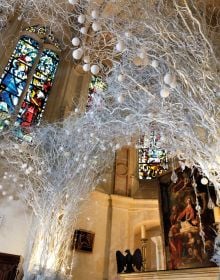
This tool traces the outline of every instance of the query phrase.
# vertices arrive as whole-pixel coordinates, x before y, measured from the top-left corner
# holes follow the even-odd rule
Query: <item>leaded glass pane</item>
[[[29,132],[29,128],[31,125],[38,124],[41,118],[44,111],[50,90],[52,86],[56,71],[58,66],[59,58],[57,54],[51,50],[45,49],[42,54],[28,89],[17,118],[16,123],[17,127],[21,126],[20,127],[18,136],[19,138],[28,137],[24,135]]]
[[[160,141],[160,135],[155,133],[154,131],[149,135],[144,135],[139,141],[138,157],[139,161],[139,179],[152,179],[156,177],[161,174],[168,169],[168,165],[167,154],[166,150],[162,149]]]
[[[103,80],[101,77],[93,76],[92,77],[89,85],[88,98],[86,109],[88,110],[91,107],[92,103],[92,101],[95,93],[96,94],[99,90],[102,91],[103,91],[107,89],[107,85]]]

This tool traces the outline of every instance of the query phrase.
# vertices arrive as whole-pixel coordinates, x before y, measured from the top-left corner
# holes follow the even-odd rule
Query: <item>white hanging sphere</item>
[[[69,3],[73,5],[77,3],[77,0],[68,0]]]
[[[115,149],[116,147],[116,150],[120,149],[120,144],[116,144]]]
[[[75,46],[79,46],[80,42],[80,39],[78,37],[74,37],[72,40],[72,45]]]
[[[91,68],[91,72],[92,74],[97,75],[99,73],[100,69],[98,65],[92,65]]]
[[[146,57],[146,53],[145,50],[141,50],[140,54],[139,52],[139,56],[142,60],[143,59]]]
[[[87,28],[86,27],[82,27],[81,29],[80,27],[80,32],[85,35],[87,34]]]
[[[119,74],[118,76],[118,80],[119,82],[123,82],[125,78],[123,74]]]
[[[78,60],[81,59],[81,58],[83,54],[83,49],[81,48],[77,48],[79,49],[74,50],[72,54],[74,59]]]
[[[125,50],[126,48],[125,44],[123,43],[125,42],[119,41],[116,45],[116,50],[119,52],[121,52]]]
[[[97,32],[101,30],[101,27],[100,23],[96,22],[93,22],[92,27],[93,31]]]
[[[8,195],[7,194],[7,192],[6,191],[2,191],[2,196]]]
[[[8,198],[9,201],[12,201],[14,198],[11,194]]]
[[[153,60],[151,64],[153,66],[151,67],[157,68],[159,66],[159,62],[157,60]]]
[[[127,31],[126,33],[125,31],[125,37],[130,38],[131,36],[131,32]]]
[[[123,95],[120,95],[117,99],[119,103],[123,103],[125,99]]]
[[[142,64],[142,60],[139,56],[135,56],[137,57],[134,57],[133,61],[134,65],[139,66],[143,65]]]
[[[88,64],[89,62],[90,64],[90,57],[88,56],[84,56],[83,61]]]
[[[91,15],[91,16],[93,19],[97,19],[99,16],[99,14],[97,10],[92,10]]]
[[[86,18],[84,14],[80,14],[78,17],[78,21],[81,25],[82,24],[85,22]]]
[[[201,182],[203,185],[207,185],[208,183],[208,179],[205,177],[204,176],[201,180]]]
[[[19,15],[17,19],[19,20],[17,21],[20,21],[22,20],[22,15],[21,15],[20,16]]]
[[[160,92],[160,96],[163,98],[167,98],[170,94],[170,92],[168,88],[166,87],[165,87],[161,89]]]
[[[174,78],[170,73],[166,73],[168,74],[165,74],[164,78],[164,82],[168,85],[169,85],[173,82]]]
[[[83,70],[86,72],[90,71],[90,64],[84,64],[83,66]]]
[[[177,87],[177,83],[175,79],[170,83],[170,87],[174,89]]]

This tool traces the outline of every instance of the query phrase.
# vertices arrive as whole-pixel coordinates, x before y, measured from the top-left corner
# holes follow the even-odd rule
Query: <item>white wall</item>
[[[20,255],[24,256],[26,242],[30,226],[31,218],[31,213],[27,211],[27,209],[22,202],[18,200],[8,201],[4,201],[0,200],[0,217],[3,217],[2,222],[0,222],[0,252],[12,254]]]

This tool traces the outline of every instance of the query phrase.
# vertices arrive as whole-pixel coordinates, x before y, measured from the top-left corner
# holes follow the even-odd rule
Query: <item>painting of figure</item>
[[[95,235],[94,233],[89,231],[78,229],[79,230],[75,230],[74,234],[73,249],[78,250],[76,251],[92,252],[93,248],[94,239]]]
[[[214,207],[215,197],[214,188],[210,185],[202,185],[201,180],[202,176],[196,171],[194,171],[194,176],[196,184],[197,198],[196,200],[195,190],[193,186],[193,179],[192,172],[189,168],[185,168],[184,172],[180,169],[176,170],[178,178],[176,184],[166,179],[166,183],[161,179],[160,185],[161,199],[161,216],[163,220],[164,238],[166,257],[166,261],[167,269],[173,270],[178,269],[202,267],[215,266],[215,264],[210,261],[214,250],[214,241],[215,237],[213,207],[209,207],[212,199]]]

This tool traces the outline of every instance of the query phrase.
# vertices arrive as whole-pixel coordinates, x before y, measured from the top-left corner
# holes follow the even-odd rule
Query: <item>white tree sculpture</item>
[[[17,193],[33,210],[36,215],[29,241],[29,249],[25,258],[25,279],[67,279],[71,277],[72,263],[69,256],[69,248],[79,203],[91,189],[97,185],[100,176],[113,160],[115,150],[135,142],[143,133],[155,130],[161,133],[163,146],[169,151],[169,156],[185,160],[185,165],[198,167],[201,171],[215,186],[217,197],[217,204],[220,205],[220,153],[219,106],[220,90],[218,44],[218,8],[192,0],[147,0],[102,0],[98,1],[72,0],[68,3],[56,0],[43,1],[21,0],[1,0],[0,24],[3,32],[8,20],[15,13],[26,22],[39,18],[56,33],[63,34],[63,42],[66,47],[72,43],[72,52],[74,63],[81,64],[85,72],[90,71],[94,74],[103,74],[106,78],[108,89],[95,95],[92,106],[86,114],[74,113],[61,123],[46,125],[34,130],[33,144],[19,143],[12,139],[10,132],[3,133],[1,143],[1,157],[5,167],[10,166],[10,174],[5,175],[4,184],[11,188],[17,188]],[[65,33],[66,29],[73,30],[73,39],[68,38]]]

